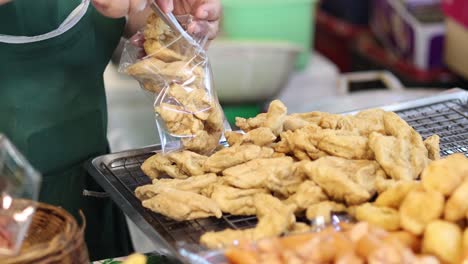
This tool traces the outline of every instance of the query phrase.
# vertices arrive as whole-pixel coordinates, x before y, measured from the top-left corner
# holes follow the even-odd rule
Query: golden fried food
[[[400,181],[395,183],[395,185],[389,188],[378,196],[374,204],[378,206],[389,207],[396,209],[398,209],[406,196],[410,191],[416,188],[420,187],[420,183],[416,181]]]
[[[283,124],[287,114],[287,108],[280,100],[275,100],[270,103],[267,113],[261,114],[256,117],[247,119],[241,118],[236,118],[236,125],[244,131],[248,132],[254,129],[261,127],[269,128],[272,132],[276,136],[280,134],[283,130]]]
[[[261,127],[262,127],[266,119],[267,115],[266,113],[261,113],[255,117],[246,119],[245,118],[237,117],[235,118],[236,122],[235,122],[237,127],[238,127],[245,132]]]
[[[347,115],[342,117],[338,122],[336,127],[339,129],[351,131],[357,131],[360,135],[368,137],[372,132],[377,132],[385,135],[384,117],[385,111],[378,109],[371,109],[362,111],[355,115]]]
[[[440,159],[440,137],[437,135],[433,135],[424,140],[424,144],[426,148],[428,151],[428,155],[429,159],[434,160],[434,161]]]
[[[309,220],[312,220],[318,217],[323,217],[325,221],[327,223],[331,221],[331,213],[334,212],[345,212],[346,208],[344,204],[337,203],[330,201],[325,201],[312,205],[308,208],[307,207],[306,216]]]
[[[259,146],[271,146],[275,141],[277,137],[273,133],[270,128],[264,127],[259,127],[248,132],[244,134],[237,132],[227,132],[226,135],[227,140],[230,146],[238,144],[253,144]]]
[[[142,171],[149,177],[153,179],[158,178],[162,174],[166,174],[173,178],[183,179],[193,175],[201,175],[205,173],[203,169],[203,165],[207,157],[198,154],[190,151],[182,151],[180,152],[174,152],[164,155],[161,153],[156,154],[145,160],[141,167]]]
[[[464,219],[468,211],[468,177],[466,177],[462,183],[455,190],[451,196],[447,200],[444,212],[444,217],[446,220],[455,222]],[[445,174],[444,177],[445,179]]]
[[[461,184],[463,180],[468,174],[468,159],[462,154],[455,154],[442,159],[432,162],[426,167],[421,176],[421,180],[423,185],[426,189],[435,190],[440,192],[446,196],[451,195],[456,188]]]
[[[354,135],[327,135],[322,138],[317,145],[318,149],[323,151],[330,155],[341,157],[349,159],[366,159],[371,160],[375,157],[368,145],[368,139],[362,136]]]
[[[369,137],[369,146],[374,151],[375,159],[392,179],[399,180],[416,180],[426,165],[428,160],[427,156],[427,151],[423,145],[422,147],[426,153],[421,153],[421,146],[418,147],[411,144],[411,142],[405,138],[399,138],[392,136],[386,136],[373,132]]]
[[[399,215],[398,211],[394,209],[389,207],[385,207],[375,206],[369,203],[364,204],[360,205],[355,208],[355,216],[357,220],[367,222],[384,229],[390,231],[394,231],[400,229],[400,224]]]
[[[180,170],[184,173],[189,176],[196,175],[201,175],[205,173],[203,166],[208,157],[186,150],[187,151],[172,152],[167,155],[168,159],[177,165]]]
[[[224,213],[228,213],[232,215],[256,215],[256,209],[254,203],[254,195],[261,193],[266,193],[266,189],[240,189],[229,186],[217,184],[213,187],[213,191],[211,197],[219,206]]]
[[[164,159],[164,163],[170,163],[170,161],[166,158],[161,156],[163,155],[160,154],[155,154],[150,157],[144,161],[140,168],[143,172],[147,176],[152,179],[155,179],[161,176],[161,174],[162,174],[158,168],[157,164],[161,163],[159,159]]]
[[[209,110],[212,106],[212,100],[209,96],[204,89],[195,89],[182,86],[178,84],[172,84],[169,88],[168,92],[171,97],[175,100],[177,104],[181,105],[185,111],[195,115],[199,119],[203,121],[208,119],[210,112]]]
[[[416,235],[419,235],[423,233],[426,226],[432,221],[439,218],[442,215],[444,207],[444,196],[440,193],[435,191],[420,189],[414,189],[409,192],[401,204],[399,212],[400,212],[400,223],[403,229],[408,231]]]
[[[314,160],[324,156],[331,155],[351,159],[373,159],[374,155],[369,147],[367,138],[359,135],[356,132],[324,129],[316,125],[311,125],[292,131],[286,131],[281,134],[281,141],[274,149],[279,152],[290,153],[296,156],[299,160],[309,159],[309,158]]]
[[[142,206],[149,209],[154,212],[159,213],[177,221],[190,220],[214,216],[221,219],[222,213],[218,205],[212,200],[206,197],[193,192],[189,192],[165,187],[167,188],[161,188],[156,196],[142,201]]]
[[[236,230],[228,229],[217,232],[208,232],[201,236],[200,241],[201,244],[209,248],[221,248],[232,245],[237,241],[257,241],[257,240],[275,236],[281,234],[291,228],[295,221],[294,211],[296,207],[285,205],[278,199],[268,194],[260,194],[262,193],[254,195],[254,202],[256,209],[257,216],[259,220],[257,227],[243,230]]]
[[[283,124],[284,128],[284,131],[294,131],[310,125],[319,125],[321,120],[323,116],[320,112],[312,112],[308,113],[299,113],[291,114],[287,116],[286,117]]]
[[[235,145],[221,150],[215,153],[209,157],[206,161],[204,165],[205,170],[208,171],[217,173],[240,164],[247,162],[254,159],[268,158],[272,156],[274,152],[271,148],[257,146],[250,144],[245,145]]]
[[[267,194],[260,194],[262,193],[254,195],[254,201],[257,212],[257,216],[259,220],[254,232],[256,240],[264,238],[270,237],[282,234],[290,228],[295,222],[295,214],[294,216],[295,206],[293,205],[287,205],[283,203],[277,198],[271,195]]]
[[[209,154],[219,146],[219,141],[222,135],[221,131],[214,132],[210,132],[203,130],[199,130],[191,137],[185,137],[181,139],[182,144],[185,149],[196,152],[202,154]]]
[[[211,184],[216,183],[217,179],[216,174],[211,173],[209,174],[195,176],[185,179],[154,179],[152,183],[147,185],[140,186],[135,189],[135,196],[141,200],[149,199],[157,195],[161,189],[170,188],[185,191],[200,193],[202,189],[206,188]]]
[[[226,131],[225,134],[226,139],[229,145],[229,146],[233,147],[232,146],[241,144],[243,141],[243,136],[244,134],[239,132],[231,131]]]
[[[377,193],[381,194],[382,193],[391,188],[395,186],[398,181],[384,177],[380,176],[377,176],[375,180],[375,182]]]
[[[200,244],[210,249],[224,248],[225,247],[231,246],[243,241],[254,241],[254,228],[239,230],[227,229],[220,231],[215,232],[211,231],[212,232],[207,232],[200,237]]]
[[[167,174],[169,176],[173,178],[183,179],[188,177],[188,175],[184,174],[180,168],[166,156],[160,153],[157,153],[149,158],[142,164],[141,168],[144,173],[149,177],[153,179],[157,178],[163,174]]]
[[[463,243],[462,241],[463,245],[463,255],[466,261],[468,258],[468,228],[465,228],[464,232],[463,233],[463,239],[462,237]]]
[[[143,32],[145,39],[144,47],[145,51],[148,55],[154,56],[158,58],[167,62],[176,61],[186,59],[181,55],[182,51],[177,42],[175,42],[177,36],[164,21],[155,14],[151,14],[147,20],[147,25]]]
[[[283,130],[283,126],[284,120],[287,114],[287,109],[285,105],[280,101],[279,100],[275,100],[270,103],[267,113],[266,118],[263,124],[263,126],[268,128],[272,131],[274,135],[278,136]]]
[[[191,113],[184,110],[182,106],[178,106],[166,103],[162,103],[154,109],[160,116],[164,121],[169,133],[175,136],[190,136],[195,135],[199,131],[204,129],[203,122],[197,118]]]
[[[312,181],[308,180],[301,183],[294,194],[288,197],[285,201],[286,204],[292,204],[296,205],[298,212],[303,211],[307,209],[311,206],[320,202],[328,199],[320,187]]]
[[[351,160],[335,157],[325,157],[312,162],[305,163],[304,168],[308,176],[321,187],[332,200],[339,202],[345,202],[350,205],[360,204],[369,200],[376,191],[375,186],[375,181],[376,175],[381,174],[379,165],[374,161],[360,160]]]
[[[462,232],[459,227],[455,224],[445,221],[437,220],[428,224],[425,230],[424,235],[422,246],[422,252],[436,256],[445,263],[458,263],[462,256]]]
[[[287,180],[292,175],[293,167],[293,159],[290,157],[283,157],[281,158],[259,159],[255,159],[239,165],[230,168],[223,171],[224,178],[226,182],[233,186],[244,189],[271,187],[272,185],[266,183],[271,179],[274,183],[279,181],[274,179],[280,179]],[[272,191],[278,191],[277,189]],[[282,183],[286,184],[287,182]]]
[[[298,222],[297,222],[293,224],[288,231],[288,234],[299,234],[310,231],[312,227],[304,223]]]

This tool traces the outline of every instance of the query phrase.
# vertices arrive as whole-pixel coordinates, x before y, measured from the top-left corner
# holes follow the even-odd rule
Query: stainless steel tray
[[[87,166],[90,173],[123,211],[159,249],[161,253],[172,256],[179,257],[175,246],[177,242],[197,243],[200,237],[205,231],[219,230],[230,228],[240,229],[254,226],[256,222],[256,217],[242,217],[225,215],[220,219],[211,218],[189,221],[178,222],[150,211],[142,207],[141,203],[133,194],[136,187],[150,183],[149,179],[140,170],[141,163],[156,152],[161,150],[160,146],[151,146],[146,148],[110,154],[98,157],[93,160]],[[441,151],[443,156],[458,152],[465,153],[468,157],[468,93],[459,89],[455,89],[437,96],[382,107],[383,109],[396,112],[411,125],[425,138],[433,134],[441,135]]]

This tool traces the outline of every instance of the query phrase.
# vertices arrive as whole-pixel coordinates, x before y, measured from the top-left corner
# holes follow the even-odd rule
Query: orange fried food
[[[442,159],[432,162],[426,167],[421,176],[421,180],[424,187],[427,189],[435,190],[440,192],[446,196],[450,196],[453,192],[462,182],[465,177],[468,177],[468,159],[462,154],[454,154]]]
[[[355,216],[357,220],[367,222],[384,229],[388,231],[394,231],[400,229],[400,223],[399,214],[397,210],[389,207],[385,207],[375,206],[369,203],[364,204],[360,205],[355,208]]]
[[[466,177],[464,181],[458,186],[448,200],[447,200],[444,212],[444,219],[451,221],[458,221],[464,219],[468,211],[468,177]]]
[[[414,189],[407,194],[400,207],[400,221],[402,228],[416,235],[419,235],[423,233],[426,226],[432,221],[439,218],[442,215],[444,207],[444,196],[439,192],[421,189]]]
[[[390,207],[396,209],[398,209],[406,196],[410,191],[421,186],[418,181],[399,181],[393,186],[389,188],[378,196],[374,204],[378,206]]]
[[[424,233],[423,243],[422,248],[422,252],[436,256],[445,263],[458,263],[462,256],[462,232],[456,224],[449,222],[437,220],[428,224]]]

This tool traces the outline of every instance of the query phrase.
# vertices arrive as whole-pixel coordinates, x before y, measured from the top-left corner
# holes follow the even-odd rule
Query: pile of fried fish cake
[[[152,184],[139,187],[134,192],[146,208],[179,221],[208,217],[220,217],[224,214],[247,216],[254,215],[259,219],[256,227],[242,230],[228,229],[217,232],[206,232],[200,239],[201,244],[209,248],[223,248],[239,240],[255,241],[287,233],[301,232],[311,230],[309,224],[298,222],[297,218],[315,219],[322,216],[325,221],[330,221],[330,212],[346,212],[359,220],[370,222],[389,231],[406,230],[418,236],[428,231],[427,226],[435,220],[444,219],[462,228],[458,223],[466,218],[468,202],[467,191],[468,178],[467,159],[462,154],[440,160],[439,137],[434,135],[424,140],[417,132],[395,113],[377,109],[367,110],[354,115],[340,115],[318,112],[288,115],[286,107],[277,99],[271,103],[267,112],[250,119],[237,118],[236,123],[243,131],[225,133],[230,147],[223,147],[207,157],[187,150],[164,155],[159,153],[147,159],[141,167],[144,173],[153,180]]]

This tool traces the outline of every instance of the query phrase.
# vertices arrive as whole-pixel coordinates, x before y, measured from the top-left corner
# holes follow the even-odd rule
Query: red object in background
[[[443,0],[442,2],[444,13],[448,16],[449,16],[461,24],[468,28],[468,1],[464,0]]]
[[[396,57],[377,44],[375,40],[369,35],[362,35],[357,42],[355,48],[358,53],[374,63],[375,67],[385,68],[397,75],[403,82],[407,82],[413,84],[428,85],[435,84],[454,83],[459,79],[448,70],[441,69],[433,70],[421,70],[410,63]]]
[[[352,70],[352,49],[358,36],[369,31],[366,27],[353,25],[340,20],[323,12],[324,11],[317,10],[316,21],[316,29],[314,46],[316,50],[334,62],[340,70],[342,72],[347,72]]]

